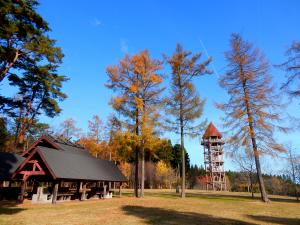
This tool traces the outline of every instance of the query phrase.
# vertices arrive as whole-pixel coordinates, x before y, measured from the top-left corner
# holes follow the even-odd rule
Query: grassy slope
[[[246,193],[218,193],[198,191],[188,191],[187,199],[181,199],[173,192],[166,190],[146,190],[146,198],[138,199],[131,197],[133,192],[129,191],[123,194],[122,198],[117,198],[105,200],[91,200],[83,202],[74,201],[70,202],[60,203],[56,205],[33,205],[28,202],[19,206],[4,204],[0,205],[0,224],[14,224],[18,225],[27,224],[79,224],[128,224],[132,225],[139,224],[296,224],[300,225],[300,203],[295,202],[293,199],[276,196],[272,196],[272,202],[267,204],[261,202],[257,199],[250,199]]]

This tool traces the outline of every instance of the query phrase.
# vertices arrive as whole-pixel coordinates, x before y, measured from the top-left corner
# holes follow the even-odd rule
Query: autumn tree
[[[281,108],[280,99],[276,94],[276,90],[271,83],[272,79],[269,73],[269,64],[259,50],[254,48],[250,43],[242,39],[240,35],[236,34],[232,34],[230,43],[232,48],[224,54],[228,63],[227,68],[227,72],[220,79],[220,85],[226,90],[229,95],[229,100],[225,103],[217,106],[225,112],[224,126],[229,129],[232,135],[228,143],[237,150],[242,146],[246,149],[252,149],[256,167],[257,174],[262,200],[266,202],[269,200],[266,192],[261,169],[260,158],[263,153],[274,153],[280,151],[284,151],[284,148],[276,142],[273,136],[275,130],[286,131],[286,129],[277,125],[282,119],[278,112]]]
[[[210,58],[200,63],[201,53],[197,53],[193,54],[189,51],[184,50],[180,44],[177,44],[176,49],[173,55],[169,57],[165,57],[168,64],[171,68],[171,78],[170,91],[169,95],[165,100],[167,118],[166,120],[168,129],[180,135],[182,156],[182,190],[181,195],[183,199],[185,196],[185,168],[184,139],[185,135],[194,136],[198,134],[203,126],[203,124],[195,123],[198,118],[202,115],[204,100],[201,100],[192,81],[194,77],[202,76],[202,75],[211,73],[207,68],[211,60]],[[169,115],[173,116],[173,120],[169,119]]]
[[[34,123],[38,123],[38,116],[43,114],[51,118],[55,117],[61,112],[61,108],[59,106],[59,102],[64,100],[67,96],[62,91],[62,85],[68,79],[64,76],[60,75],[56,72],[57,68],[53,65],[47,65],[38,67],[28,68],[26,72],[21,76],[17,75],[11,75],[9,78],[10,85],[17,87],[18,91],[17,95],[9,101],[5,109],[5,113],[15,120],[16,124],[15,135],[16,136],[15,143],[18,148],[23,148],[26,133],[30,130]]]
[[[300,95],[300,46],[300,42],[294,42],[291,46],[287,51],[286,53],[287,59],[288,60],[279,66],[286,71],[286,75],[287,79],[283,85],[282,85],[281,89],[286,90],[291,97],[299,97]]]
[[[92,119],[88,121],[88,127],[89,131],[88,132],[88,136],[95,139],[96,143],[98,143],[102,140],[104,139],[104,126],[103,122],[98,115],[94,115]]]
[[[160,86],[162,82],[162,76],[158,72],[161,68],[163,62],[151,58],[147,50],[145,50],[131,57],[127,55],[115,66],[110,66],[107,68],[107,72],[109,79],[106,86],[114,91],[118,95],[112,99],[112,105],[114,109],[124,117],[123,123],[125,123],[125,127],[131,130],[139,139],[139,145],[136,145],[135,174],[135,196],[138,197],[138,170],[139,152],[141,152],[142,162],[141,194],[143,197],[144,180],[143,182],[144,172],[144,153],[145,147],[149,142],[149,138],[151,135],[154,121],[157,116],[157,112],[156,107],[159,102],[159,95],[164,90]]]
[[[60,124],[60,132],[59,130],[58,135],[65,139],[69,140],[73,137],[78,135],[80,131],[80,127],[79,129],[76,125],[76,121],[74,119],[70,118],[69,118],[65,120]]]
[[[105,155],[107,146],[105,142],[97,143],[95,139],[92,137],[80,137],[76,144],[78,144],[82,146],[90,152],[94,157],[102,159],[107,159],[106,154]]]
[[[35,0],[1,0],[0,3],[0,50],[0,83],[8,76],[16,74],[16,71],[23,72],[30,68],[47,64],[60,64],[63,56],[60,48],[56,46],[56,41],[50,38],[48,34],[50,30],[47,22],[37,13],[36,8],[39,3]]]
[[[244,172],[248,178],[250,185],[250,189],[252,198],[254,198],[254,186],[255,180],[253,176],[254,176],[255,172],[255,162],[253,153],[252,149],[245,149],[245,151],[238,152],[234,152],[232,155],[233,160],[236,162],[242,172]],[[248,190],[249,192],[249,187]]]
[[[294,152],[292,145],[288,145],[286,149],[287,149],[286,157],[287,163],[287,173],[291,179],[293,184],[294,193],[297,200],[298,202],[299,200],[298,188],[297,181],[298,183],[297,178],[298,176],[300,179],[300,174],[297,174],[297,165],[300,165],[300,156],[297,156]]]

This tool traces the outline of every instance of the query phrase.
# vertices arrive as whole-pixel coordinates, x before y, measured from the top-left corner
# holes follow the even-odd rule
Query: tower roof
[[[217,129],[211,121],[207,128],[203,136],[203,138],[216,137],[222,138],[222,135]]]

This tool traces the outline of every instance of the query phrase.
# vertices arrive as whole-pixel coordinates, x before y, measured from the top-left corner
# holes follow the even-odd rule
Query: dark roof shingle
[[[68,179],[92,180],[95,181],[128,181],[112,161],[102,160],[96,158],[92,156],[87,152],[87,154],[83,154],[83,152],[75,152],[79,150],[71,149],[63,151],[45,147],[38,146],[38,150],[42,155],[47,162],[50,168],[57,178]],[[87,151],[82,149],[81,149],[83,151]]]
[[[16,170],[25,159],[25,158],[19,155],[14,153],[0,152],[0,180],[9,179],[10,177]]]

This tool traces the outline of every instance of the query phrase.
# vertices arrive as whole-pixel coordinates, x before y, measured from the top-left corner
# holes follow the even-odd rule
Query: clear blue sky
[[[63,50],[65,57],[59,72],[70,77],[70,81],[65,84],[64,90],[68,95],[68,99],[60,105],[64,111],[58,118],[44,120],[55,126],[65,119],[71,117],[75,119],[79,127],[86,129],[88,120],[97,113],[103,119],[112,111],[108,103],[112,93],[103,86],[107,79],[105,71],[106,66],[117,63],[126,53],[133,54],[147,48],[153,57],[161,57],[162,53],[171,54],[179,41],[187,50],[204,52],[204,58],[206,58],[206,53],[213,57],[213,65],[217,72],[214,75],[195,79],[195,83],[201,96],[207,99],[206,103],[203,118],[214,122],[222,132],[220,118],[224,115],[214,107],[214,103],[223,101],[226,97],[226,93],[217,84],[218,74],[222,74],[225,70],[224,52],[229,48],[229,37],[232,32],[239,32],[247,39],[263,50],[271,64],[278,64],[284,61],[284,52],[293,40],[300,40],[300,1],[264,1],[260,0],[250,1],[178,1],[95,1],[90,0],[80,1],[42,0],[38,10],[49,23],[52,29],[51,35]],[[186,145],[192,163],[202,164],[203,160],[202,148],[198,138],[193,140],[187,140]],[[295,147],[300,145],[299,131],[286,136],[278,135],[280,141],[292,140]],[[282,82],[284,77],[283,72],[277,69],[272,69],[276,84]],[[295,116],[299,113],[299,103],[294,100],[289,107],[289,113]],[[234,167],[228,158],[225,164],[227,169]],[[178,142],[177,138],[173,136],[173,143]]]

